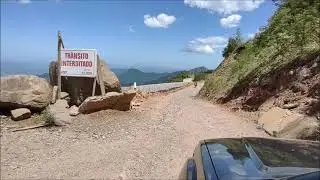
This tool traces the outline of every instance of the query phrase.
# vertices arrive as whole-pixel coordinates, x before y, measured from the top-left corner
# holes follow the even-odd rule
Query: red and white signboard
[[[97,54],[96,50],[89,50],[67,49],[63,49],[65,50],[61,50],[61,76],[65,76],[84,77],[96,77],[97,73]]]

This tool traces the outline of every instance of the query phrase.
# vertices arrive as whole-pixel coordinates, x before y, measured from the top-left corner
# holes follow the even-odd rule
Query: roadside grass
[[[55,124],[55,118],[53,114],[47,109],[46,109],[44,110],[40,113],[40,114],[33,117],[33,122],[36,124],[42,124],[46,126],[54,126]]]

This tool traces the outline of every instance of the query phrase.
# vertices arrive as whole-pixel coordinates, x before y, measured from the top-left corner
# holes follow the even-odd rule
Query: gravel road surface
[[[143,85],[137,86],[137,90],[139,90],[143,92],[151,92],[166,91],[171,89],[178,88],[184,86],[188,84],[188,82],[177,82],[175,83],[167,83],[155,84]],[[133,87],[122,87],[122,90],[126,90],[131,88]]]
[[[192,155],[194,148],[199,140],[209,138],[255,136],[267,136],[263,131],[256,129],[255,125],[239,117],[219,106],[194,97],[200,89],[191,86],[173,93],[165,93],[148,98],[141,106],[127,112],[108,110],[90,114],[77,116],[69,127],[62,127],[43,128],[17,132],[11,132],[8,120],[1,120],[1,179],[17,178],[21,179],[32,178],[42,179],[47,178],[58,178],[68,179],[72,178],[85,179],[93,178],[130,179],[140,178],[145,179],[170,179],[177,178],[180,170],[186,159]]]

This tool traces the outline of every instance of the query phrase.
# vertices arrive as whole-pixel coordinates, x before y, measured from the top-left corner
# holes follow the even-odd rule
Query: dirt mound
[[[316,116],[319,120],[320,114],[320,54],[316,53],[305,58],[298,58],[290,63],[273,70],[269,73],[256,79],[254,75],[253,75],[246,79],[240,81],[225,96],[218,99],[218,102],[225,103],[229,102],[231,104],[247,111],[255,111],[262,107],[267,100],[270,105],[270,100],[273,101],[272,105],[287,109],[293,109],[307,115]]]

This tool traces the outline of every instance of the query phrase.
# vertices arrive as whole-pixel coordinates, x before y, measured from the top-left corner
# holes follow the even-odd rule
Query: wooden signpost
[[[105,87],[103,81],[99,56],[95,49],[64,49],[64,46],[61,34],[58,30],[58,60],[57,64],[58,66],[57,70],[58,78],[58,89],[57,96],[60,100],[61,94],[61,76],[75,77],[75,78],[79,77],[90,78],[94,78],[92,90],[92,96],[95,96],[96,83],[100,84],[101,91],[101,95],[105,95]],[[63,50],[60,50],[62,46]]]
[[[97,68],[98,74],[98,80],[101,90],[101,94],[104,95],[105,95],[105,88],[103,80],[102,72],[101,71],[101,67],[99,55],[97,55],[97,62],[98,70]]]
[[[57,98],[60,99],[61,97],[61,47],[63,44],[63,43],[60,31],[58,31],[58,60],[57,64],[58,66],[57,70],[58,78],[58,87]]]

